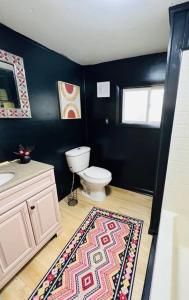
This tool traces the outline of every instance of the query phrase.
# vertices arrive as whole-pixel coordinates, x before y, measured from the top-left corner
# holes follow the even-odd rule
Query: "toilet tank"
[[[75,148],[66,152],[65,153],[68,165],[71,172],[76,173],[77,173],[87,168],[88,168],[89,164],[90,156],[90,148],[85,146],[80,147],[76,148]]]

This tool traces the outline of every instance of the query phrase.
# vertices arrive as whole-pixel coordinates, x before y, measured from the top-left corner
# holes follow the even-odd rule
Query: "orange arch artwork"
[[[80,92],[80,87],[72,84],[60,81],[58,81],[58,85],[59,97],[60,105],[61,119],[80,119],[81,117],[81,111]]]

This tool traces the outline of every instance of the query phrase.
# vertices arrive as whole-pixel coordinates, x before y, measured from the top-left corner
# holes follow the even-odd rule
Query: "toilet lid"
[[[111,172],[110,172],[107,170],[106,169],[92,166],[92,167],[87,168],[84,172],[86,176],[97,179],[101,179],[110,178],[111,176]]]

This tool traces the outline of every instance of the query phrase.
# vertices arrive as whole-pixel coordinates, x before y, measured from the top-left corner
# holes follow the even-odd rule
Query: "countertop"
[[[14,160],[16,161],[0,163],[0,173],[11,172],[9,173],[14,173],[15,175],[10,181],[0,186],[0,193],[11,188],[28,180],[39,175],[48,171],[54,168],[54,166],[32,160],[28,163],[26,164],[22,164],[18,161],[20,160]]]

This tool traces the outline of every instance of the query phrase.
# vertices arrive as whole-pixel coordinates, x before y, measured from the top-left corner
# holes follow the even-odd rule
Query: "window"
[[[149,125],[160,126],[162,110],[164,90],[163,86],[156,87],[141,88],[129,89],[124,89],[123,92],[122,118],[122,123],[135,124],[140,124]]]

